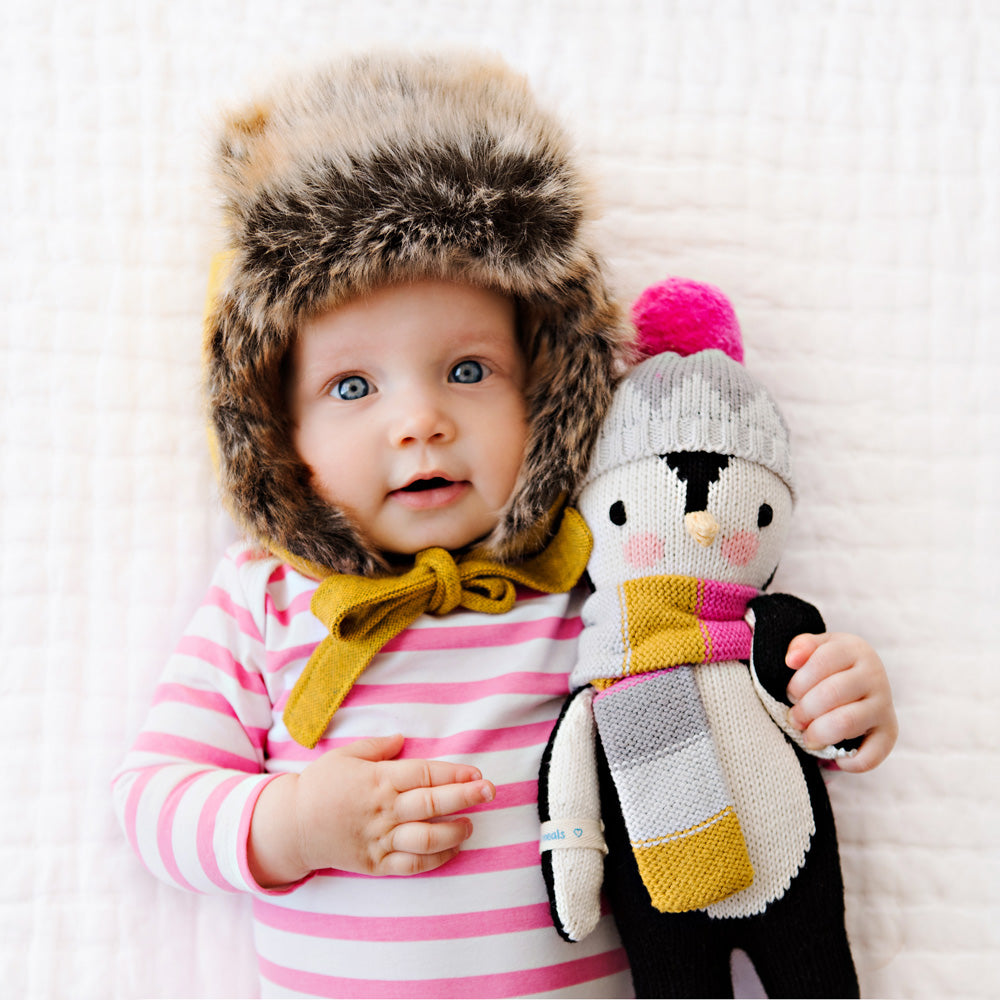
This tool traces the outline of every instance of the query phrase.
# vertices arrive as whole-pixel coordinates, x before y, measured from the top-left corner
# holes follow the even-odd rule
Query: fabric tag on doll
[[[571,819],[547,821],[541,824],[540,835],[540,852],[569,848],[594,848],[605,855],[608,851],[603,834],[603,822],[591,819]]]

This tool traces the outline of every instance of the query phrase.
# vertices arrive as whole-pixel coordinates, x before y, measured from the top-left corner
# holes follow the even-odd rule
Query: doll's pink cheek
[[[757,553],[759,546],[759,536],[748,532],[740,532],[727,537],[722,541],[720,549],[722,555],[731,565],[743,566],[749,563]]]
[[[624,548],[624,556],[626,561],[630,566],[641,569],[650,567],[658,563],[662,559],[664,552],[663,542],[655,535],[650,532],[631,536],[626,542]]]

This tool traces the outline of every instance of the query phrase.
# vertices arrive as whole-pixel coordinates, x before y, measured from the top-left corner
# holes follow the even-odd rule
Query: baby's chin
[[[468,551],[485,542],[499,522],[495,520],[485,525],[470,526],[467,530],[448,530],[441,532],[420,533],[408,539],[386,539],[384,544],[380,544],[380,539],[374,539],[374,544],[391,564],[410,563],[417,554],[430,548],[442,548],[457,555]]]

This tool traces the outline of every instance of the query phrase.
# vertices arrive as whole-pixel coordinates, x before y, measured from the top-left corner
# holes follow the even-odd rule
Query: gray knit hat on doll
[[[385,563],[347,515],[320,497],[291,443],[291,428],[283,393],[283,368],[301,320],[388,283],[425,278],[448,278],[497,291],[516,300],[520,338],[530,370],[528,444],[519,480],[486,549],[495,559],[512,560],[539,546],[537,526],[560,499],[576,492],[631,336],[605,284],[601,263],[588,241],[589,200],[561,128],[533,99],[525,80],[494,58],[380,55],[347,60],[283,87],[227,120],[218,146],[216,172],[225,211],[228,253],[207,320],[208,398],[223,497],[242,529],[261,545],[337,572],[371,574]]]
[[[739,325],[729,301],[716,287],[673,277],[648,288],[633,305],[632,316],[640,335],[640,350],[651,356],[633,369],[620,384],[599,436],[585,484],[614,468],[643,458],[677,452],[708,452],[747,459],[774,472],[795,496],[791,467],[789,429],[770,393],[745,370]]]

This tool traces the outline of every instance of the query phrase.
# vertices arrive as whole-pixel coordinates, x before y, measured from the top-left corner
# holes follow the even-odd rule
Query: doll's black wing
[[[821,633],[827,630],[820,612],[806,601],[788,594],[764,594],[750,601],[749,610],[753,613],[754,625],[752,652],[752,667],[756,682],[774,701],[786,706],[790,705],[786,689],[795,672],[785,665],[785,658],[791,639],[802,633]],[[852,751],[862,744],[863,736],[836,744],[838,749]]]

